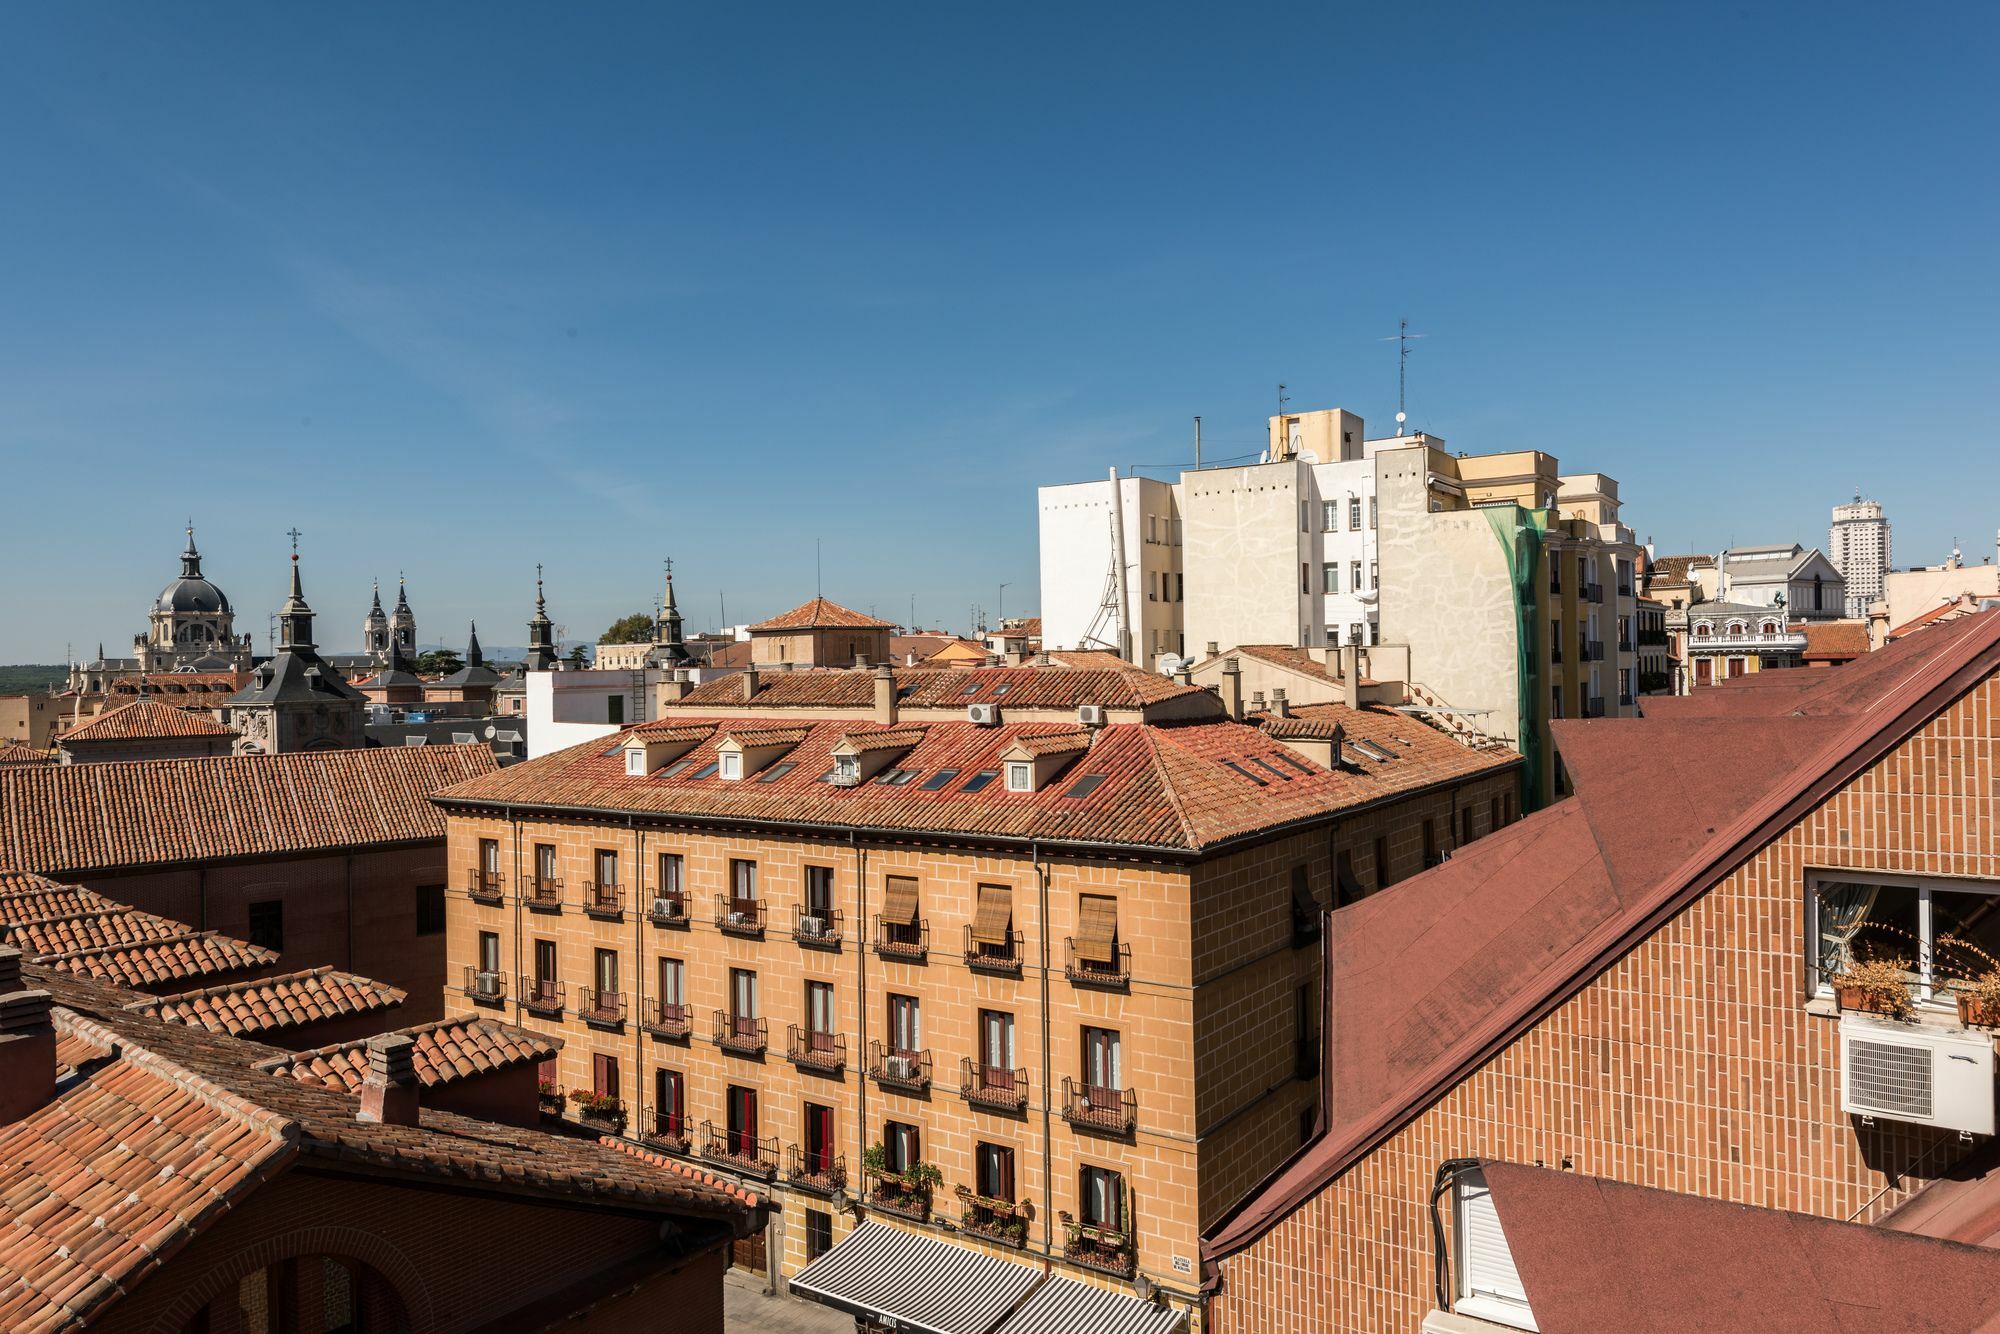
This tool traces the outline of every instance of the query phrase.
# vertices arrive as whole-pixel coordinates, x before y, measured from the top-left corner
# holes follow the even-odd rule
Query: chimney
[[[741,674],[744,681],[744,698],[748,700],[754,697],[759,687],[758,673],[756,665],[752,664],[745,667]]]
[[[1274,715],[1281,718],[1290,717],[1289,708],[1286,689],[1279,687],[1273,687],[1271,694],[1271,705],[1270,712]]]
[[[1205,658],[1212,659],[1217,656],[1219,652],[1219,646],[1217,641],[1207,641],[1205,645]]]
[[[886,663],[875,668],[873,680],[874,719],[879,723],[892,726],[898,720],[897,699],[897,687],[892,669]]]
[[[1341,673],[1342,648],[1336,643],[1328,645],[1323,651],[1325,670],[1329,676],[1338,677]]]
[[[1048,650],[1044,649],[1035,654],[1034,662],[1035,666],[1044,668],[1053,666],[1053,660]]]
[[[419,1091],[412,1056],[415,1041],[407,1035],[379,1034],[367,1041],[367,1069],[357,1119],[367,1122],[398,1125],[417,1125],[419,1118]]]
[[[1182,686],[1189,686],[1193,684],[1192,670],[1188,665],[1184,664],[1179,671],[1173,674],[1173,679]]]
[[[861,670],[868,668],[868,662],[865,652],[857,649],[854,658],[854,669]]]
[[[21,973],[22,954],[14,947],[0,947],[0,1125],[11,1125],[46,1102],[54,1093],[57,1069],[56,1040],[50,1017],[51,999],[46,991],[23,988]]]
[[[1240,660],[1233,656],[1224,660],[1222,697],[1230,717],[1238,722],[1243,719],[1243,705]]]
[[[1360,703],[1359,655],[1358,646],[1350,644],[1340,648],[1343,701],[1348,709],[1359,709]]]
[[[686,697],[690,690],[689,675],[687,669],[672,669],[666,673],[659,690],[659,695],[662,701],[668,703],[678,702]]]
[[[1250,704],[1250,713],[1262,713],[1266,711],[1265,695],[1261,689],[1252,693]]]

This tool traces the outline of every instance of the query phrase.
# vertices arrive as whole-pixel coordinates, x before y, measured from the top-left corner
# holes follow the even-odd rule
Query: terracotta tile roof
[[[30,1330],[66,1328],[93,1321],[199,1232],[301,1156],[331,1172],[360,1169],[448,1184],[463,1190],[537,1196],[574,1208],[604,1206],[727,1222],[743,1233],[755,1226],[756,1197],[665,1158],[629,1153],[599,1142],[479,1121],[425,1107],[416,1126],[361,1123],[353,1095],[295,1080],[275,1079],[255,1066],[284,1053],[255,1042],[149,1018],[123,1009],[125,993],[28,965],[23,980],[52,993],[59,1052],[107,1060],[61,1088],[55,1098],[0,1133],[0,1328]]]
[[[1654,923],[1704,893],[1749,855],[2000,667],[2000,610],[1824,670],[1758,674],[1801,679],[1800,688],[1694,692],[1738,698],[1751,706],[1718,716],[1679,712],[1638,718],[1558,721],[1552,728],[1576,795],[1461,849],[1441,865],[1341,910],[1330,918],[1325,1003],[1340,1022],[1326,1024],[1326,1131],[1212,1226],[1203,1244],[1210,1263],[1243,1248],[1646,938]]]
[[[495,804],[645,814],[723,824],[740,821],[1028,840],[1120,845],[1191,852],[1288,824],[1323,819],[1349,807],[1437,780],[1438,774],[1415,763],[1382,771],[1329,773],[1254,728],[1229,721],[1107,725],[1089,746],[1072,723],[1012,723],[990,728],[957,721],[930,723],[897,764],[909,781],[840,787],[824,782],[836,741],[910,729],[867,726],[844,720],[818,722],[787,757],[800,762],[768,783],[695,778],[714,757],[714,739],[688,752],[696,761],[677,772],[628,777],[616,753],[607,755],[602,741],[588,743],[470,781],[439,795],[443,806]],[[1001,770],[1000,755],[1018,742],[1032,747],[1054,745],[1079,755],[1063,777],[1032,793],[1011,793],[998,781],[965,792],[975,774]],[[1519,763],[1513,754],[1462,753],[1471,768]],[[1072,798],[1073,776],[1100,775],[1088,794]]]
[[[1100,650],[1053,650],[1048,653],[1049,660],[1057,666],[1073,670],[1115,671],[1145,675],[1155,675],[1111,652]]]
[[[1607,1330],[1710,1330],[1991,1329],[2000,1310],[2000,1253],[1855,1223],[1638,1186],[1556,1169],[1487,1161],[1482,1170],[1536,1325],[1545,1334],[1594,1334]]]
[[[1267,713],[1251,715],[1250,720],[1274,738],[1330,740],[1338,728],[1349,744],[1342,757],[1349,766],[1405,787],[1473,775],[1517,762],[1520,756],[1501,746],[1472,748],[1421,718],[1387,706],[1366,704],[1351,710],[1343,704],[1325,703],[1295,706],[1284,719]]]
[[[0,870],[0,920],[12,923],[42,920],[113,908],[121,905],[82,886],[62,883],[32,872]]]
[[[109,902],[104,908],[89,908],[69,915],[24,919],[13,918],[6,905],[0,903],[0,943],[14,946],[30,957],[45,957],[87,950],[171,939],[191,933],[189,925]]]
[[[1673,555],[1654,557],[1648,562],[1645,579],[1648,587],[1657,584],[1673,586],[1687,585],[1690,581],[1692,567],[1698,564],[1712,564],[1713,557],[1698,555]]]
[[[1326,666],[1323,653],[1291,646],[1279,645],[1240,645],[1219,655],[1224,657],[1235,656],[1246,657],[1291,670],[1299,674],[1325,681],[1339,682],[1341,678]]]
[[[150,941],[65,952],[41,957],[37,961],[60,971],[128,987],[141,988],[270,966],[279,959],[274,951],[213,932],[192,932]]]
[[[741,747],[749,749],[778,745],[795,746],[806,738],[810,729],[802,726],[773,726],[758,724],[743,725],[738,724],[717,728],[717,741],[733,740]],[[663,730],[677,733],[675,740],[702,739],[688,734],[695,732],[695,728],[672,728]],[[648,731],[647,736],[656,735]]]
[[[406,999],[406,992],[385,983],[323,966],[298,972],[216,985],[199,990],[175,993],[132,1003],[128,1008],[168,1022],[188,1024],[238,1035],[254,1035],[279,1031],[342,1016],[393,1009]]]
[[[547,1059],[561,1050],[563,1040],[484,1018],[447,1018],[394,1031],[413,1038],[412,1060],[417,1076],[425,1088],[443,1085],[471,1076]],[[359,1092],[367,1073],[366,1038],[324,1047],[258,1063],[257,1068],[278,1077],[354,1093]]]
[[[1977,613],[1979,606],[1978,600],[1967,597],[1944,603],[1918,615],[1902,625],[1891,630],[1888,637],[1892,641],[1925,627],[1966,617]]]
[[[1090,750],[1092,742],[1091,733],[1080,730],[1072,730],[1030,734],[1018,738],[1014,747],[1033,757],[1069,754]]]
[[[1855,619],[1800,623],[1807,642],[1801,656],[1806,660],[1845,661],[1861,656],[1869,651],[1868,629],[1865,621]]]
[[[825,628],[854,628],[893,629],[892,624],[863,614],[821,597],[816,597],[801,606],[750,626],[751,632]]]
[[[64,742],[95,742],[166,738],[232,737],[239,734],[198,711],[144,697],[110,709],[64,735]]]
[[[195,758],[65,766],[0,768],[0,865],[52,873],[170,864],[264,854],[286,854],[442,839],[443,819],[428,798],[447,786],[493,771],[498,765],[489,747],[482,745],[390,747],[263,756]]]
[[[1885,1229],[1976,1246],[2000,1248],[2000,1140],[1990,1139],[1876,1224]]]
[[[45,765],[53,762],[49,753],[44,750],[38,750],[24,743],[0,743],[0,766],[13,765]]]
[[[921,742],[925,734],[925,727],[899,727],[893,730],[852,732],[841,737],[838,744],[858,755],[884,751],[908,750]]]
[[[250,673],[219,672],[215,673],[173,673],[121,678],[112,682],[108,693],[121,696],[137,696],[143,686],[146,692],[156,696],[175,697],[201,697],[218,695],[225,698],[239,689]]]
[[[896,669],[893,673],[900,708],[960,711],[970,703],[994,703],[1018,708],[1071,709],[1086,704],[1129,709],[1206,691],[1132,668],[1013,667]],[[719,706],[812,709],[866,709],[874,702],[873,670],[808,669],[759,675],[756,695],[746,698],[747,675],[737,673],[701,683],[672,708],[669,717]]]

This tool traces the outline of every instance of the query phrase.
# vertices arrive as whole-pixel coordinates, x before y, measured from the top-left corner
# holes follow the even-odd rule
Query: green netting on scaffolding
[[[1535,702],[1542,698],[1539,639],[1543,619],[1536,611],[1535,591],[1549,516],[1547,511],[1525,509],[1515,504],[1481,508],[1507,557],[1514,597],[1519,682],[1516,733],[1523,760],[1523,812],[1539,807],[1543,783],[1544,749],[1534,715]]]

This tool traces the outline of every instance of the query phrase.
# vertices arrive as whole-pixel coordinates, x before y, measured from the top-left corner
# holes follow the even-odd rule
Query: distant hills
[[[61,664],[22,664],[18,665],[0,665],[0,695],[10,695],[44,693],[53,686],[59,688],[67,682],[68,668]]]

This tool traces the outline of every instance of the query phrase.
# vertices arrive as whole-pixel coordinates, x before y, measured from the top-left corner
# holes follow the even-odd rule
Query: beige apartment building
[[[1517,817],[1518,757],[1471,749],[1394,709],[1328,704],[1236,723],[1211,692],[1140,672],[1022,668],[744,672],[698,686],[655,721],[460,786],[439,797],[450,825],[449,1012],[500,1016],[564,1041],[545,1082],[551,1111],[704,1165],[771,1198],[775,1212],[759,1261],[786,1280],[850,1242],[869,1248],[871,1273],[919,1266],[939,1242],[1095,1286],[1197,1321],[1199,1233],[1311,1133],[1317,1108],[1321,915],[1438,860]],[[836,1304],[893,1320],[894,1300],[880,1296]]]

